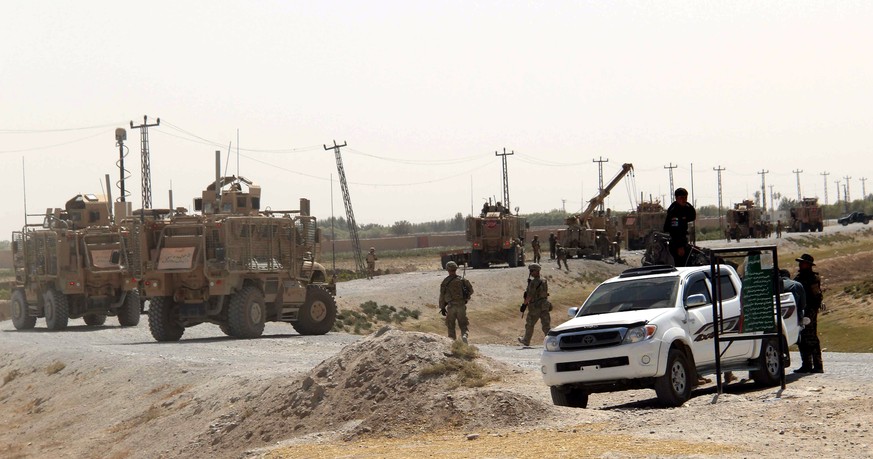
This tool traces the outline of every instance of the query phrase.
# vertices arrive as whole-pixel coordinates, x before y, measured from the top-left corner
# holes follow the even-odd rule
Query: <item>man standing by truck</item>
[[[688,193],[686,189],[680,187],[674,191],[675,200],[668,208],[663,231],[670,234],[669,250],[674,260],[674,266],[679,267],[686,266],[690,250],[688,242],[688,225],[696,220],[696,211],[688,201]]]
[[[555,232],[551,232],[548,240],[549,244],[550,256],[550,260],[554,260],[556,257],[556,250],[557,238],[554,233]]]
[[[376,255],[374,247],[370,247],[369,252],[366,257],[367,269],[367,273],[368,279],[372,279],[375,273],[375,266],[378,259]]]
[[[810,254],[804,254],[796,260],[799,264],[799,270],[794,280],[802,284],[806,298],[806,304],[804,312],[805,317],[809,319],[809,323],[801,331],[798,346],[801,356],[802,365],[793,373],[823,373],[823,367],[822,356],[819,338],[817,334],[817,313],[824,308],[822,301],[823,296],[821,286],[821,279],[818,273],[813,271],[814,259]]]
[[[533,263],[539,263],[541,256],[541,251],[540,253],[541,247],[540,242],[536,234],[531,242],[531,246],[533,251]]]

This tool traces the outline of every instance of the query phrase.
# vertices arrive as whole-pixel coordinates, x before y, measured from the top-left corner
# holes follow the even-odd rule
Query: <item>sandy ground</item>
[[[368,300],[421,310],[422,318],[408,328],[435,329],[439,334],[383,328],[365,337],[339,333],[303,338],[286,324],[269,324],[261,340],[232,340],[211,324],[190,328],[179,343],[155,343],[144,321],[139,327],[120,328],[112,317],[105,326],[91,327],[76,319],[65,332],[47,332],[41,319],[34,331],[18,332],[7,319],[0,324],[0,458],[44,457],[147,458],[164,457],[598,457],[872,457],[870,439],[873,416],[873,354],[825,354],[826,374],[788,377],[786,390],[757,388],[741,379],[717,396],[712,382],[699,387],[684,407],[660,408],[651,389],[591,396],[588,410],[554,407],[539,374],[539,348],[523,349],[508,344],[520,326],[516,304],[526,278],[525,268],[467,271],[477,291],[471,304],[472,340],[479,355],[460,355],[443,333],[435,308],[435,289],[444,272],[423,270],[339,284],[338,301],[346,309]],[[611,275],[627,266],[571,259],[571,273],[548,269],[547,276],[562,307],[582,300],[582,290],[593,278]],[[555,324],[562,320],[560,309],[553,314]]]

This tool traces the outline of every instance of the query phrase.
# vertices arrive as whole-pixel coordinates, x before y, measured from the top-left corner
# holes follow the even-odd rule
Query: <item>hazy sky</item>
[[[278,209],[297,208],[298,197],[310,197],[314,215],[329,218],[332,174],[335,216],[344,214],[334,155],[321,145],[348,141],[342,156],[358,223],[438,220],[479,209],[485,197],[502,198],[502,166],[496,151],[515,151],[508,161],[511,206],[526,212],[579,208],[597,192],[597,159],[604,158],[603,177],[608,182],[626,161],[634,164],[636,173],[616,186],[607,204],[617,210],[630,210],[641,195],[667,196],[670,188],[667,166],[673,165],[674,186],[690,188],[692,163],[697,206],[718,203],[716,166],[722,166],[723,205],[727,207],[760,191],[762,172],[772,191],[796,198],[798,169],[802,195],[824,197],[826,180],[829,203],[848,175],[850,198],[861,197],[863,177],[872,177],[870,153],[873,149],[873,3],[782,1],[679,2],[267,1],[214,1],[206,2],[153,1],[149,2],[87,1],[5,2],[0,17],[0,156],[8,198],[0,209],[0,240],[24,224],[23,163],[26,170],[27,213],[41,213],[79,193],[100,193],[105,173],[118,180],[115,127],[128,128],[128,200],[141,207],[139,132],[128,125],[161,117],[161,126],[149,130],[153,207],[166,207],[171,183],[175,205],[191,207],[191,200],[213,179],[215,149],[225,158],[232,143],[228,173],[244,176],[263,186],[263,205]]]

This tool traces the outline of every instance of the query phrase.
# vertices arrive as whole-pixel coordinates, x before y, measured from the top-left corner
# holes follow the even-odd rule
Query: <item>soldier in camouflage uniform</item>
[[[550,329],[550,313],[552,306],[548,299],[549,295],[547,281],[540,277],[541,266],[536,263],[529,264],[530,277],[527,288],[524,294],[524,302],[521,309],[523,314],[527,309],[527,319],[525,325],[525,332],[524,337],[518,337],[518,342],[524,346],[529,346],[534,332],[534,327],[539,319],[544,335],[546,335]]]
[[[569,271],[567,260],[567,251],[560,243],[556,243],[556,253],[558,268],[560,271],[562,260],[564,266],[567,271]]]
[[[456,339],[456,321],[461,333],[461,338],[464,343],[467,343],[468,333],[468,321],[466,313],[466,304],[473,292],[472,284],[464,278],[457,276],[456,272],[458,267],[457,263],[450,261],[446,264],[446,268],[449,274],[441,283],[439,300],[440,312],[445,318],[449,338]]]
[[[372,279],[374,275],[375,269],[375,263],[378,259],[376,255],[374,247],[370,247],[369,252],[366,257],[368,279]]]
[[[533,252],[533,263],[539,263],[541,257],[540,253],[541,247],[540,242],[536,234],[531,241],[531,245]]]
[[[801,330],[798,348],[800,352],[802,365],[793,373],[823,373],[823,367],[822,356],[819,338],[817,334],[817,316],[820,310],[825,310],[822,300],[823,296],[821,286],[821,279],[818,273],[813,271],[814,259],[810,254],[804,254],[796,260],[799,264],[799,270],[794,280],[802,284],[806,299],[806,306],[804,312],[805,317],[809,319],[809,323]]]

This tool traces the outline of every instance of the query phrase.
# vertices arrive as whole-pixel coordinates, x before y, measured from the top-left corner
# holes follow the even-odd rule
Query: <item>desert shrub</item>
[[[421,312],[402,307],[398,310],[396,307],[387,305],[379,305],[375,302],[371,300],[363,303],[359,307],[360,311],[354,310],[340,311],[334,324],[333,331],[339,331],[352,332],[356,334],[368,333],[377,325],[381,323],[388,324],[401,324],[409,319],[418,320]]]

